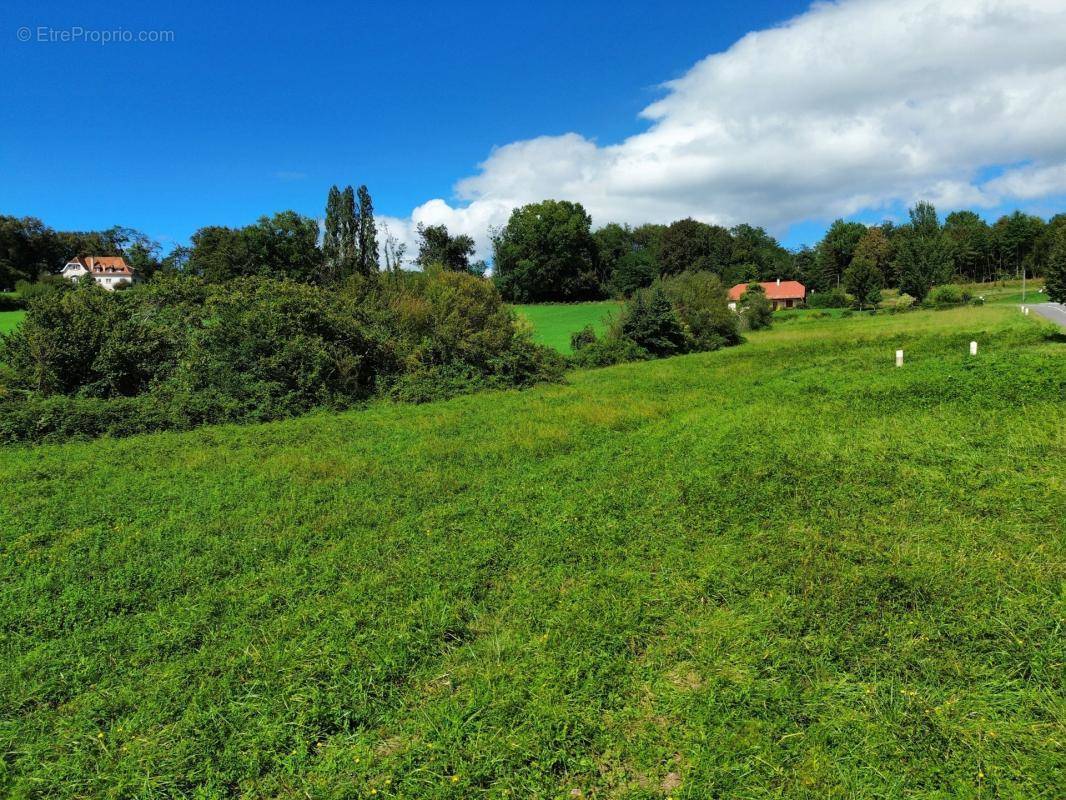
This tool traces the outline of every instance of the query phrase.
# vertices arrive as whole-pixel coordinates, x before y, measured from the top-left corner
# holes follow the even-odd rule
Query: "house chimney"
[[[779,286],[781,285],[781,280],[779,277],[776,282],[778,287]]]

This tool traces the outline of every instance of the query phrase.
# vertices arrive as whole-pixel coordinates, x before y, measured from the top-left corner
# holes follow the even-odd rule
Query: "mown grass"
[[[1021,303],[1023,282],[1018,279],[985,282],[981,283],[968,283],[956,284],[959,288],[968,292],[974,297],[982,297],[987,303]],[[1042,278],[1028,280],[1026,284],[1026,302],[1039,302],[1047,297],[1038,292],[1045,285]],[[895,289],[886,289],[883,293],[883,305],[891,306],[899,296],[899,291]]]
[[[21,321],[25,315],[25,311],[8,311],[4,312],[0,312],[0,333],[7,333],[13,330]]]
[[[1023,284],[1021,280],[1010,280],[985,283],[961,284],[962,287],[975,297],[983,297],[987,303],[1008,303],[1017,304],[1022,302],[1022,294]],[[1031,303],[1045,301],[1047,296],[1040,292],[1043,288],[1045,282],[1041,279],[1031,279],[1026,282],[1025,301]]]
[[[553,348],[565,354],[571,353],[570,339],[571,334],[580,330],[587,325],[592,325],[600,335],[606,330],[608,317],[619,314],[622,304],[615,301],[597,301],[599,302],[515,305],[516,310],[532,324],[534,339],[540,343]]]
[[[2,669],[0,673],[0,794],[19,797],[732,798],[1058,797],[1063,773],[1063,515],[1066,510],[1066,346],[1061,335],[1000,305],[784,325],[723,351],[573,374],[566,385],[291,420],[280,423],[0,451]],[[892,366],[896,347],[906,349],[906,367]]]

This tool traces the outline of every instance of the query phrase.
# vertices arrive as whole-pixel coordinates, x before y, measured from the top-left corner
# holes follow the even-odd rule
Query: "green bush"
[[[570,341],[571,349],[576,352],[596,342],[598,338],[593,325],[585,325],[582,329],[571,334]]]
[[[343,407],[373,394],[378,376],[389,371],[391,364],[387,332],[365,316],[364,310],[340,293],[307,284],[258,278],[241,278],[209,293],[204,308],[204,324],[192,328],[173,380],[184,391],[225,397],[242,409],[241,416],[250,419],[272,419],[304,411],[316,406]]]
[[[4,364],[0,434],[5,440],[35,440],[192,427],[203,423],[272,420],[320,407],[343,408],[378,394],[419,402],[484,387],[521,387],[560,377],[566,361],[557,353],[534,343],[490,282],[465,273],[437,272],[409,280],[354,279],[339,290],[290,281],[255,277],[208,285],[195,278],[163,277],[121,293],[109,293],[87,280],[67,292],[44,292],[30,301],[27,316],[18,329],[0,340],[0,364]]]
[[[705,272],[685,272],[662,281],[662,289],[672,304],[689,338],[688,349],[696,351],[714,350],[726,346],[738,344],[741,340],[737,315],[728,306],[727,291],[716,274]]]
[[[753,281],[741,297],[738,304],[741,312],[741,324],[749,330],[759,330],[771,327],[773,316],[773,309],[766,296],[765,291],[761,285]]]
[[[0,339],[0,361],[10,367],[13,387],[39,392],[44,395],[57,394],[90,393],[101,377],[95,368],[95,360],[118,317],[118,307],[112,296],[93,282],[84,281],[71,291],[61,292],[51,290],[31,295],[27,303],[27,316],[16,330]]]
[[[396,346],[402,373],[409,376],[442,374],[438,368],[448,366],[447,375],[468,374],[480,376],[476,385],[509,386],[527,386],[542,380],[554,380],[560,376],[565,363],[562,356],[533,342],[529,331],[521,326],[514,311],[504,304],[494,285],[483,277],[452,271],[427,272],[418,280],[395,284],[387,294],[387,303],[398,330]]]
[[[586,345],[574,353],[569,362],[574,366],[581,368],[605,367],[628,362],[648,360],[653,356],[646,350],[629,339],[616,336],[609,336]]]
[[[915,298],[905,293],[900,295],[894,302],[891,309],[893,313],[898,313],[907,311],[913,308],[916,302]]]
[[[638,292],[623,310],[620,321],[620,332],[622,337],[630,340],[651,354],[657,357],[664,357],[686,352],[688,348],[688,342],[679,317],[666,293],[660,285],[652,289]]]
[[[0,292],[0,312],[21,310],[25,308],[25,303],[23,299],[18,293],[12,292]]]
[[[929,304],[938,308],[945,308],[964,304],[969,302],[972,298],[970,292],[957,286],[948,284],[935,287],[930,293],[928,297]]]
[[[57,291],[66,291],[72,289],[75,284],[71,281],[59,275],[43,274],[34,282],[22,280],[15,283],[15,292],[22,300],[24,304],[28,304],[35,297]]]
[[[850,301],[846,293],[840,287],[827,292],[813,292],[808,295],[806,299],[806,305],[810,308],[845,308],[850,305]]]

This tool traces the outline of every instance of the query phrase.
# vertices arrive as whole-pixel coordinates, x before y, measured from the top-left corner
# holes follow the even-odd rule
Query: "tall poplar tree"
[[[343,192],[341,199],[341,211],[343,223],[342,230],[342,277],[347,277],[351,275],[358,269],[360,257],[358,234],[360,222],[355,203],[355,192],[350,184]]]
[[[365,275],[376,275],[379,270],[379,261],[376,229],[372,201],[367,187],[363,185],[358,188],[359,207],[358,212],[358,271]]]
[[[334,283],[339,277],[339,269],[341,246],[341,193],[337,185],[332,185],[328,193],[322,246],[323,258],[322,283]]]
[[[322,248],[324,260],[322,271],[322,282],[327,283],[336,283],[351,275],[358,265],[358,221],[356,217],[354,191],[350,185],[342,191],[336,186],[332,186],[328,195]]]

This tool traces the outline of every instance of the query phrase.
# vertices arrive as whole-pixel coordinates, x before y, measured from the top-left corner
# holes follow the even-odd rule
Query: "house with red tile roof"
[[[132,284],[138,280],[135,270],[127,264],[122,256],[79,256],[67,262],[60,274],[72,281],[78,279],[87,274],[92,274],[95,281],[105,289],[111,291],[115,290],[120,284]]]
[[[785,308],[792,308],[804,301],[806,293],[805,286],[797,281],[783,281],[778,279],[774,282],[762,282],[758,285],[762,286],[774,310]],[[738,283],[729,290],[729,298],[731,307],[735,307],[736,303],[747,289],[749,283]]]

